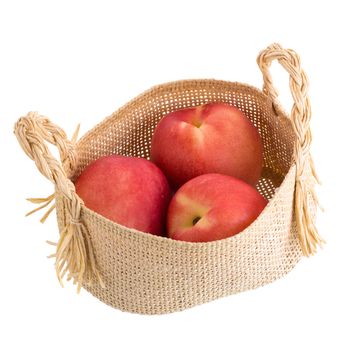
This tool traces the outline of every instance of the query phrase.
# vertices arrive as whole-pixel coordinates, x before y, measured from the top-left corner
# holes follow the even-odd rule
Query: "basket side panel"
[[[98,264],[107,287],[103,289],[97,284],[84,287],[105,303],[121,310],[145,314],[159,314],[177,311],[228,295],[259,287],[278,279],[290,271],[299,260],[301,256],[292,209],[295,172],[294,166],[276,193],[274,199],[255,222],[240,234],[224,240],[202,244],[176,241],[128,229],[109,221],[87,209],[83,209],[83,219],[92,235],[92,241]]]

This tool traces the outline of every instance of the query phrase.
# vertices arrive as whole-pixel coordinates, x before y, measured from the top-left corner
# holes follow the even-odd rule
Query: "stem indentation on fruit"
[[[197,216],[193,219],[192,224],[194,225],[202,218],[198,216]]]

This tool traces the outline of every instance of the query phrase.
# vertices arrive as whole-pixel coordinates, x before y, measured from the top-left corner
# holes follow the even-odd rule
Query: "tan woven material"
[[[258,62],[264,77],[264,92],[244,84],[213,80],[190,80],[173,82],[154,87],[136,98],[114,113],[81,138],[77,144],[68,141],[64,133],[45,118],[33,113],[20,119],[15,127],[16,136],[28,156],[34,159],[40,171],[55,184],[55,195],[60,236],[56,256],[56,269],[60,280],[67,271],[69,277],[105,303],[122,310],[144,314],[158,314],[179,311],[224,296],[259,287],[276,280],[290,271],[303,255],[311,255],[322,242],[314,225],[314,214],[317,203],[313,190],[315,175],[309,151],[311,136],[309,128],[310,110],[307,94],[307,79],[300,67],[298,56],[292,50],[285,50],[276,44],[269,47],[259,55]],[[262,177],[256,187],[270,202],[254,223],[237,235],[223,240],[204,243],[193,243],[177,241],[133,230],[114,223],[85,207],[75,192],[73,182],[85,167],[94,160],[104,155],[118,154],[148,158],[153,130],[163,115],[172,111],[211,102],[225,102],[236,106],[244,112],[257,127],[263,140],[264,152],[264,165]],[[295,103],[290,119],[278,104],[276,92],[267,69],[273,59],[278,59],[291,75],[291,89]],[[51,156],[45,144],[45,140],[58,146],[63,166]],[[45,203],[44,199],[37,202]]]

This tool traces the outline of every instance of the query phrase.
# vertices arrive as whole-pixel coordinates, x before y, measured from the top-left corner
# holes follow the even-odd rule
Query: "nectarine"
[[[267,204],[266,199],[253,187],[243,181],[226,175],[218,174],[206,174],[197,177],[189,181],[180,188],[175,194],[170,203],[167,218],[167,225],[168,237],[178,240],[194,242],[205,242],[217,240],[232,236],[240,232],[250,225],[258,216]]]
[[[263,157],[261,138],[257,129],[251,121],[236,107],[223,103],[213,103],[175,111],[163,117],[158,124],[153,135],[151,145],[151,159],[164,173],[174,189],[197,176],[208,173],[221,173],[239,178],[253,185],[257,183],[261,174]]]
[[[77,194],[81,197],[84,202],[85,206],[109,219],[127,227],[158,235],[165,233],[165,219],[167,207],[170,199],[170,190],[166,178],[158,167],[146,159],[131,157],[127,157],[115,155],[100,158],[87,166],[76,181],[75,184]]]

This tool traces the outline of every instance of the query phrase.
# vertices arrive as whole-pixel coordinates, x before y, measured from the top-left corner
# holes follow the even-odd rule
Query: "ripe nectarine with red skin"
[[[263,149],[259,132],[252,122],[236,107],[223,103],[213,103],[175,111],[163,117],[158,124],[153,135],[151,145],[151,160],[163,171],[172,187],[176,188],[195,177],[207,173],[219,173],[236,177],[254,185],[258,182],[262,171]]]
[[[259,215],[266,205],[268,201],[253,187],[239,179],[225,175],[219,174],[206,174],[197,177],[189,181],[181,187],[175,194],[170,203],[167,216],[167,225],[168,237],[178,240],[193,242],[205,242],[217,240],[232,236],[240,232],[250,225]]]
[[[116,155],[112,155],[100,158],[89,165],[85,168],[75,183],[76,191],[79,196],[83,200],[86,207],[121,225],[141,231],[151,233],[157,235],[162,235],[165,231],[165,222],[166,212],[170,198],[170,189],[167,181],[164,175],[158,167],[146,159],[133,157],[128,157]]]

